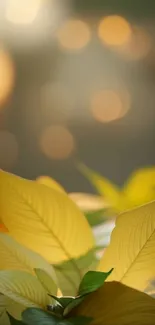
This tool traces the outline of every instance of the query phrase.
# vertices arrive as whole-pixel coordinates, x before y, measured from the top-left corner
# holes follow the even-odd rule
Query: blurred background
[[[0,168],[29,179],[34,179],[41,175],[51,176],[63,185],[68,192],[95,192],[90,184],[79,172],[76,166],[77,162],[82,162],[117,184],[122,185],[132,171],[140,167],[155,165],[155,0],[139,0],[133,1],[111,0],[0,0]]]

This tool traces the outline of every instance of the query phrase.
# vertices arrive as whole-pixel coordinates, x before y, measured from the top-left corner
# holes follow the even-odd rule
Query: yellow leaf
[[[92,325],[104,325],[102,324],[111,325],[155,325],[155,299],[152,298],[143,293],[128,287],[120,283],[116,282],[106,282],[99,290],[90,295],[85,298],[84,302],[75,309],[72,313],[74,315],[81,315],[93,318]]]
[[[36,277],[29,273],[22,271],[18,271],[14,270],[12,271],[0,271],[0,292],[9,298],[22,305],[28,307],[35,307],[46,308],[46,306],[50,303],[50,299],[47,293],[42,286]]]
[[[79,167],[80,171],[85,175],[90,182],[95,188],[100,195],[102,196],[105,201],[109,206],[110,207],[115,209],[115,211],[120,211],[124,210],[124,205],[126,208],[126,200],[121,191],[116,185],[112,184],[109,180],[85,166],[86,165],[80,164]]]
[[[34,273],[34,268],[41,268],[45,270],[54,279],[55,283],[57,282],[55,273],[53,267],[50,265],[48,263],[43,257],[21,245],[8,235],[6,234],[0,233],[0,257],[1,255],[0,262],[0,270],[9,270],[7,269],[14,270],[12,269],[19,270],[23,270],[27,271],[31,273]],[[53,292],[57,293],[57,288],[56,283],[54,287],[53,285]]]
[[[129,201],[130,200],[131,201],[133,206],[137,206],[146,203],[155,199],[155,167],[151,167],[153,168],[146,168],[140,169],[134,172],[129,179],[125,185],[123,190]]]
[[[61,185],[59,184],[53,179],[47,176],[40,176],[35,180],[41,184],[45,185],[49,187],[59,191],[65,193],[65,191]]]
[[[119,281],[127,285],[139,290],[144,291],[150,281],[152,281],[155,277],[155,202],[151,203],[127,212],[117,217],[116,222],[116,226],[113,231],[111,237],[111,241],[109,246],[106,250],[103,256],[99,265],[99,270],[105,272],[109,270],[109,268],[114,268],[112,273],[106,281]]]
[[[30,249],[39,253],[52,264],[54,264],[83,255],[94,246],[94,240],[91,228],[84,216],[77,207],[67,195],[61,192],[40,184],[35,181],[29,181],[8,173],[0,171],[0,213],[2,221],[8,229],[11,236],[16,240]]]

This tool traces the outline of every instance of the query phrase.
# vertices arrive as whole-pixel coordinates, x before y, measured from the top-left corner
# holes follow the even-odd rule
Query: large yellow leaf
[[[35,180],[41,184],[45,185],[49,187],[59,191],[65,193],[65,191],[61,185],[59,184],[53,179],[47,176],[40,176]]]
[[[43,257],[20,244],[8,235],[6,234],[0,233],[0,257],[1,255],[0,262],[0,270],[9,270],[7,269],[23,270],[27,271],[31,273],[34,273],[34,268],[40,268],[44,270],[54,279],[55,283],[57,282],[55,273],[53,268]],[[53,292],[57,293],[57,288],[56,284],[53,283]]]
[[[50,298],[40,283],[37,278],[29,273],[22,271],[18,271],[14,270],[12,271],[0,271],[0,292],[9,298],[22,305],[28,307],[35,307],[46,308],[47,304],[51,303],[50,302]]]
[[[119,281],[129,286],[133,287],[142,291],[148,286],[149,282],[155,278],[155,202],[151,203],[127,212],[117,217],[116,222],[116,226],[112,232],[111,241],[109,246],[106,250],[102,259],[99,265],[99,270],[107,272],[112,266],[114,270],[107,280],[110,281]]]
[[[143,168],[136,171],[132,174],[124,186],[124,190],[123,188],[124,193],[128,199],[129,200],[131,201],[133,206],[137,206],[146,203],[155,199],[155,167],[151,167],[153,168]]]
[[[152,298],[143,293],[128,287],[120,283],[116,282],[106,282],[100,289],[87,297],[81,305],[80,305],[73,311],[73,315],[81,315],[91,317],[93,318],[92,325],[149,325],[155,325],[155,299]]]
[[[1,218],[4,224],[8,229],[11,236],[22,244],[39,253],[52,263],[56,263],[83,255],[92,248],[94,244],[94,240],[90,226],[84,216],[73,202],[69,199],[67,195],[61,192],[40,184],[35,181],[29,181],[8,173],[0,171],[0,212]],[[73,266],[77,269],[76,265]]]

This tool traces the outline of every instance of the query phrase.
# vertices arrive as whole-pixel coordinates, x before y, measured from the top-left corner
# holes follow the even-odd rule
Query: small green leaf
[[[101,209],[103,210],[92,211],[86,212],[84,213],[86,218],[88,221],[91,227],[93,227],[99,225],[103,223],[109,219],[109,217],[106,217],[105,214],[106,209]]]
[[[40,309],[34,308],[27,308],[22,314],[22,318],[25,324],[26,323],[28,325],[56,325],[60,322],[60,318],[59,318],[44,311]]]
[[[81,316],[76,316],[78,317],[74,317],[62,320],[63,321],[60,321],[59,325],[88,325],[93,319],[89,317]]]
[[[60,297],[60,298],[53,295],[49,295],[58,302],[63,308],[67,307],[67,305],[71,303],[75,298],[73,297],[66,297],[68,296],[64,297]]]
[[[79,296],[75,298],[74,301],[73,301],[69,304],[68,305],[64,310],[63,316],[66,316],[72,309],[76,307],[80,304],[81,304],[81,302],[86,298],[84,296],[80,297],[82,296]]]
[[[78,295],[81,296],[86,295],[97,290],[98,289],[102,286],[107,278],[111,273],[113,269],[110,270],[110,271],[106,273],[102,272],[90,271],[86,273],[81,282],[79,288]]]
[[[21,321],[17,320],[14,318],[8,313],[7,314],[9,318],[10,322],[11,325],[26,325]]]

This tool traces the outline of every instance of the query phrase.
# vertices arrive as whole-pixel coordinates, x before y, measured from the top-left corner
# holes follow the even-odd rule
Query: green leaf
[[[91,227],[93,227],[101,224],[107,220],[108,219],[110,218],[105,216],[106,210],[104,209],[96,211],[94,211],[84,212],[85,216],[87,219]]]
[[[11,325],[26,325],[21,321],[17,320],[14,318],[8,313],[7,314],[9,318],[10,322]]]
[[[62,263],[61,264],[53,265],[58,281],[59,287],[64,296],[76,296],[78,291],[79,285],[85,273],[86,273],[91,269],[95,269],[93,268],[97,266],[98,261],[95,254],[95,250],[94,248],[91,250],[86,254],[82,256],[77,259],[73,259]],[[77,269],[72,266],[77,265]]]
[[[54,315],[60,317],[62,317],[64,309],[61,305],[57,303],[58,304],[51,305],[53,304],[47,305],[47,310],[53,314]]]
[[[73,297],[66,297],[68,296],[64,297],[60,297],[60,298],[53,295],[49,295],[54,299],[64,308],[66,308],[68,304],[69,304],[74,300],[76,299]]]
[[[102,272],[90,271],[86,274],[85,275],[82,280],[79,287],[78,295],[81,296],[86,295],[97,290],[98,289],[102,286],[107,278],[111,273],[113,269],[110,270],[110,271],[106,273]]]
[[[44,311],[40,309],[34,308],[27,308],[22,314],[22,318],[24,322],[28,325],[56,325],[60,322],[60,318],[59,318]]]
[[[77,297],[70,303],[68,305],[65,309],[63,314],[65,317],[68,313],[69,315],[69,313],[72,309],[76,307],[80,304],[81,304],[81,302],[86,298],[83,296],[79,296],[81,297]]]

